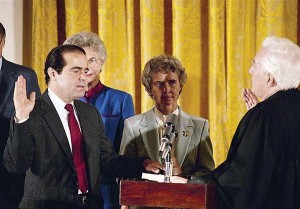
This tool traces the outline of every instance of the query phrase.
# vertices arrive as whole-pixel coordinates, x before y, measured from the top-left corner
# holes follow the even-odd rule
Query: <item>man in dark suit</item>
[[[35,93],[30,94],[29,100],[25,90],[26,81],[21,75],[15,84],[14,99],[16,113],[10,127],[10,133],[4,153],[4,164],[11,173],[21,173],[26,171],[26,175],[23,198],[19,206],[22,209],[76,209],[81,208],[88,209],[101,208],[102,204],[98,202],[100,173],[117,177],[140,177],[143,170],[159,173],[161,164],[142,158],[131,158],[119,155],[115,152],[111,143],[105,135],[103,122],[97,108],[76,99],[82,97],[87,89],[87,81],[86,77],[87,67],[87,58],[84,50],[80,47],[73,45],[62,45],[51,50],[46,59],[44,73],[48,88],[40,98],[35,99]],[[74,126],[77,126],[76,131],[77,143],[75,145]],[[74,106],[75,111],[66,110],[69,105]],[[76,125],[70,122],[71,116],[75,120]],[[77,158],[81,159],[78,166]]]
[[[38,84],[36,73],[32,69],[7,61],[2,55],[2,51],[5,45],[5,38],[6,34],[5,29],[0,21],[0,209],[16,209],[22,197],[23,191],[24,178],[25,174],[15,175],[9,174],[4,167],[3,162],[3,153],[6,143],[8,137],[9,129],[9,122],[14,110],[13,97],[14,83],[17,79],[19,75],[23,75],[27,81],[27,92],[36,92],[37,95],[40,95],[40,90]]]

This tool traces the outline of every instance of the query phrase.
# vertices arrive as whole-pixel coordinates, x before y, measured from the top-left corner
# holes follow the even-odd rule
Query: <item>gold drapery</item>
[[[271,35],[288,38],[295,42],[299,36],[299,28],[297,28],[298,0],[29,0],[24,2],[24,64],[36,70],[41,90],[45,90],[43,66],[47,54],[52,48],[61,43],[66,37],[80,31],[92,31],[98,33],[106,44],[108,55],[108,59],[101,74],[101,80],[107,85],[130,93],[134,99],[136,113],[140,113],[149,109],[154,104],[141,85],[140,78],[145,62],[153,56],[165,53],[172,54],[178,57],[185,67],[188,75],[188,80],[179,99],[179,104],[186,112],[209,119],[211,136],[214,150],[214,158],[218,166],[226,157],[231,140],[238,123],[246,111],[241,94],[242,89],[251,85],[248,70],[255,54],[264,38]]]

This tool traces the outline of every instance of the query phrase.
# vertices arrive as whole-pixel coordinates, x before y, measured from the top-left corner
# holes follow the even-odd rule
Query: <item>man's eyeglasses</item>
[[[101,59],[94,57],[92,59],[91,57],[88,61],[88,68],[95,69],[100,69],[102,67],[103,63]]]

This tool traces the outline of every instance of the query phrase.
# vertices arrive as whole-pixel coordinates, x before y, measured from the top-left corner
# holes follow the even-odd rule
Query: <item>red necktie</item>
[[[72,104],[66,104],[65,108],[69,113],[68,118],[68,122],[71,136],[72,148],[73,158],[75,166],[76,173],[80,191],[85,194],[87,191],[88,182],[87,179],[85,162],[83,156],[82,141],[82,137],[80,129],[77,121],[74,114],[74,110]]]

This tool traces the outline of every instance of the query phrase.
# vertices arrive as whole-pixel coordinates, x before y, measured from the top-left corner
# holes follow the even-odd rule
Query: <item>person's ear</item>
[[[0,45],[1,49],[3,49],[5,45],[5,39],[4,37],[1,41]]]
[[[275,80],[274,76],[269,73],[267,75],[268,77],[267,82],[267,86],[270,87],[276,86],[277,84]]]
[[[153,95],[151,91],[147,91],[148,95],[152,98],[153,98]]]
[[[55,79],[55,78],[57,74],[57,73],[53,68],[49,67],[47,71],[48,74],[50,78],[50,80],[53,79],[51,80]]]
[[[151,90],[151,87],[150,88],[150,89],[149,89],[145,87],[145,89],[149,96],[153,99],[153,94]]]
[[[179,95],[181,95],[181,94],[183,87],[180,87]]]

